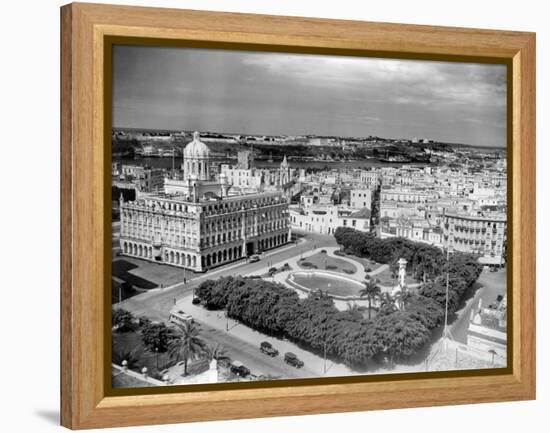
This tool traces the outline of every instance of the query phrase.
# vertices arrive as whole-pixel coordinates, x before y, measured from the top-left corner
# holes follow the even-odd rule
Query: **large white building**
[[[199,140],[198,134],[194,134],[194,139],[184,149],[183,173],[180,179],[166,179],[164,194],[138,194],[134,202],[120,202],[121,227],[120,244],[122,254],[191,269],[199,272],[269,249],[282,245],[290,241],[290,230],[287,201],[279,191],[232,195],[231,186],[222,173],[217,180],[210,175],[210,152],[207,146]]]
[[[221,172],[228,184],[234,188],[238,188],[243,191],[253,191],[272,190],[275,188],[282,188],[296,178],[296,170],[291,168],[288,163],[286,156],[284,158],[278,169],[265,169],[255,168],[243,161],[247,152],[240,152],[240,160],[234,167],[227,164],[221,164]]]
[[[290,207],[290,220],[293,228],[328,235],[334,234],[335,230],[339,227],[350,227],[360,231],[367,232],[370,230],[370,221],[371,213],[369,209],[365,208],[360,210],[347,208],[334,205],[325,205],[320,204],[316,205],[312,205],[306,208],[298,207]]]
[[[500,213],[489,213],[485,214],[481,213],[465,213],[447,212],[443,218],[443,247],[458,251],[480,255],[479,262],[491,265],[504,265],[506,261],[506,253],[507,223],[506,214]]]
[[[360,174],[360,181],[372,189],[376,188],[380,182],[380,173],[376,170],[362,170]]]

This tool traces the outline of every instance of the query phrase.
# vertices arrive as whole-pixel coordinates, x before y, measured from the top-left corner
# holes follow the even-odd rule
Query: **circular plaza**
[[[287,279],[287,283],[294,288],[307,293],[319,290],[327,294],[336,299],[349,300],[360,299],[360,291],[365,287],[362,283],[356,279],[339,274],[335,272],[331,272],[322,270],[310,270],[306,271],[296,271],[289,274]]]

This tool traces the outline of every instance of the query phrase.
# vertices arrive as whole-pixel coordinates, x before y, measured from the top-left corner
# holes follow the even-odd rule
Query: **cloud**
[[[281,76],[300,83],[301,85],[335,89],[352,88],[359,92],[368,93],[374,91],[384,97],[385,101],[393,100],[396,104],[466,104],[504,106],[506,101],[506,68],[502,65],[491,65],[427,61],[328,56],[285,54],[249,54],[243,57],[243,64],[260,69],[270,74]]]
[[[266,134],[377,135],[391,137],[421,137],[474,144],[480,142],[502,146],[506,139],[506,69],[503,65],[387,59],[341,56],[328,56],[219,50],[118,46],[113,52],[113,106],[115,125],[124,126],[217,130],[229,132]]]

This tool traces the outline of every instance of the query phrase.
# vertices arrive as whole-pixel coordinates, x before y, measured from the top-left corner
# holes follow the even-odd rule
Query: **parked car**
[[[262,341],[260,345],[260,350],[261,352],[270,356],[273,357],[277,356],[280,352],[272,346],[272,344],[266,341]]]
[[[260,256],[258,255],[252,255],[249,260],[251,264],[252,263],[260,261]]]
[[[230,365],[230,369],[232,373],[241,377],[245,377],[249,375],[251,371],[239,361],[232,361]]]
[[[301,368],[304,366],[304,362],[299,359],[296,354],[295,354],[291,352],[287,352],[284,357],[284,361],[288,364],[297,368]]]
[[[195,296],[192,300],[192,304],[195,305],[200,304],[201,302],[200,298],[196,297]]]

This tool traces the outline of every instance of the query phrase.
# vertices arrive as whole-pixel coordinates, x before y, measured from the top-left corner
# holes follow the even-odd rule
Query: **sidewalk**
[[[230,270],[248,263],[241,259],[233,263],[222,266],[213,270],[209,270],[203,274],[196,276],[197,277],[187,279],[185,283],[182,281],[169,286],[163,287],[162,290],[166,291],[180,286],[196,280],[206,279],[210,279],[217,274],[225,271]],[[262,260],[267,257],[280,253],[292,248],[296,248],[296,244],[291,244],[281,248],[277,248],[263,254]],[[160,288],[156,289],[151,290],[161,290]]]
[[[279,352],[277,359],[284,363],[283,358],[284,354],[289,351],[295,353],[304,363],[303,372],[306,372],[306,376],[311,377],[353,375],[360,374],[353,371],[343,364],[338,364],[328,360],[326,362],[327,370],[326,374],[323,373],[324,369],[324,360],[322,357],[300,348],[295,344],[285,339],[280,339],[266,335],[234,320],[226,318],[225,311],[221,310],[213,311],[208,310],[201,306],[192,304],[192,295],[188,294],[178,301],[175,308],[179,309],[191,315],[196,321],[204,323],[211,327],[231,334],[235,337],[255,346],[259,349],[261,341],[270,341]]]

